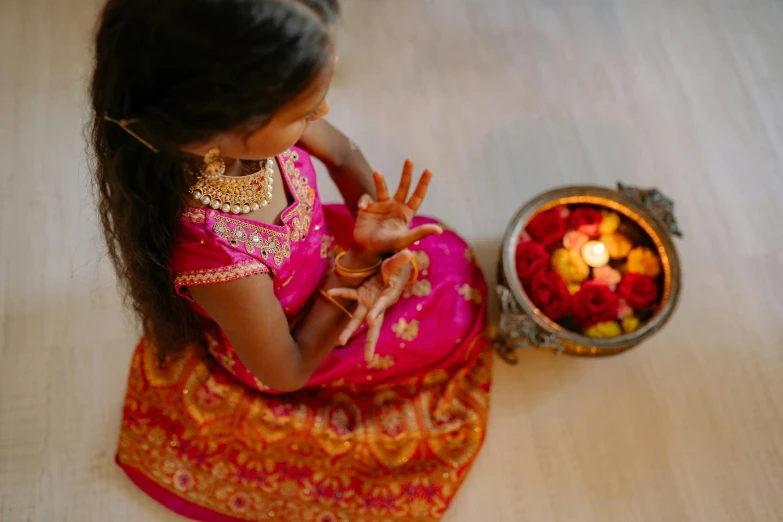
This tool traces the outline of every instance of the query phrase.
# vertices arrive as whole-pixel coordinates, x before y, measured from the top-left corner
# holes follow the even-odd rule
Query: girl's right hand
[[[384,261],[378,274],[367,280],[359,288],[337,288],[326,291],[328,295],[334,298],[341,298],[359,302],[351,320],[340,335],[339,340],[340,345],[345,346],[356,331],[366,320],[368,324],[368,330],[365,346],[364,357],[366,362],[372,361],[377,343],[379,339],[386,310],[399,300],[409,280],[412,268],[410,261],[413,256],[412,252],[406,249]]]
[[[410,227],[414,216],[425,198],[432,175],[429,170],[425,170],[411,198],[406,202],[412,181],[413,163],[409,158],[404,165],[400,185],[393,198],[390,197],[384,178],[379,171],[373,174],[377,192],[377,202],[368,195],[363,196],[359,202],[359,210],[354,231],[354,243],[357,250],[373,255],[383,255],[400,251],[428,236],[442,234],[442,228],[433,224],[424,225],[411,230]]]

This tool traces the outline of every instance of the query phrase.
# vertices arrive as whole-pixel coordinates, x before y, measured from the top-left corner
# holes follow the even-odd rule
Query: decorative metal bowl
[[[656,189],[647,190],[618,184],[618,191],[596,186],[570,186],[543,193],[526,204],[516,215],[507,228],[503,243],[498,274],[499,283],[497,289],[501,302],[501,317],[494,339],[495,348],[502,358],[513,364],[517,362],[516,349],[533,347],[560,353],[588,356],[600,356],[613,355],[632,348],[659,331],[670,318],[678,302],[681,286],[681,267],[672,236],[683,237],[673,213],[673,202]],[[516,248],[521,232],[535,214],[558,206],[575,204],[599,206],[616,212],[635,223],[649,236],[660,258],[663,272],[662,298],[655,314],[649,321],[634,332],[607,339],[590,338],[561,326],[544,315],[527,296],[516,273],[515,260]]]

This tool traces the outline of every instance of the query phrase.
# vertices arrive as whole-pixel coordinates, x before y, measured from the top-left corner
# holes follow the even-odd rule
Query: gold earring
[[[203,158],[203,164],[200,170],[203,175],[211,180],[224,174],[226,170],[226,165],[221,156],[220,149],[216,147],[207,151]]]

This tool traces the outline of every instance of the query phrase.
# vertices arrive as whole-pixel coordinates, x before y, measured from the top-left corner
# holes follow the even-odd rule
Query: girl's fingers
[[[402,175],[399,187],[395,195],[394,199],[400,203],[404,203],[408,195],[412,179],[414,165],[412,160],[406,158],[403,168]]]
[[[384,294],[375,303],[370,311],[367,315],[367,321],[370,326],[372,326],[379,322],[383,323],[381,317],[385,314],[385,312],[392,304],[390,295]]]
[[[431,235],[439,235],[443,234],[443,228],[434,224],[426,224],[411,230],[408,234],[402,241],[403,244],[409,246]]]
[[[372,197],[368,194],[363,194],[365,195],[362,195],[358,202],[358,208],[361,210],[366,210],[373,201]]]
[[[426,195],[430,181],[431,181],[432,175],[431,171],[427,169],[424,172],[411,198],[408,203],[408,207],[415,211],[419,209]]]
[[[413,254],[407,249],[402,250],[384,261],[381,268],[381,274],[385,285],[388,285],[392,276],[399,271],[408,263],[413,256]]]
[[[367,333],[364,355],[365,361],[369,362],[373,360],[377,343],[381,334],[382,317],[379,317],[381,320],[375,321],[371,324],[369,326]]]
[[[358,301],[358,292],[356,289],[348,288],[335,288],[327,291],[326,294],[333,298],[342,298],[351,300]]]
[[[338,339],[340,346],[345,346],[349,341],[355,332],[362,326],[367,314],[367,309],[363,306],[359,305],[354,313],[352,318],[341,333]]]
[[[390,199],[384,177],[381,173],[377,171],[373,173],[373,178],[376,186],[377,198],[377,202],[382,202],[386,201]]]

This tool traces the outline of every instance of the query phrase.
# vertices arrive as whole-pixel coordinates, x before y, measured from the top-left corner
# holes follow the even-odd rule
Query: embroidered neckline
[[[283,225],[263,223],[244,217],[227,215],[207,207],[187,207],[181,215],[181,219],[195,223],[205,223],[208,217],[213,218],[212,232],[229,240],[232,246],[238,246],[239,242],[244,243],[248,252],[252,253],[255,247],[259,247],[261,241],[255,236],[262,235],[274,236],[281,239],[283,243],[287,240],[294,242],[304,240],[310,229],[315,192],[309,185],[307,178],[301,176],[296,164],[300,154],[294,150],[289,150],[276,157],[283,178],[293,198],[293,203],[283,210],[280,216]],[[229,238],[227,234],[235,232],[237,226],[247,229],[243,235]],[[281,244],[278,249],[282,253],[291,248],[288,244]],[[253,239],[252,244],[244,241]]]
[[[313,205],[315,201],[315,190],[310,187],[306,178],[301,176],[300,170],[296,166],[296,162],[299,158],[299,152],[289,150],[277,157],[283,178],[289,189],[294,201],[290,206],[281,213],[282,225],[263,223],[240,216],[227,215],[210,208],[200,207],[188,207],[182,212],[181,220],[204,225],[213,234],[224,239],[234,248],[245,250],[248,254],[257,255],[272,268],[280,268],[286,260],[290,259],[292,250],[291,244],[304,240],[311,226]]]
[[[221,219],[245,226],[251,229],[268,233],[277,232],[272,235],[291,237],[293,228],[306,234],[309,229],[310,219],[305,219],[303,215],[311,213],[315,192],[308,184],[308,179],[300,177],[300,172],[295,163],[299,158],[299,152],[290,149],[275,157],[284,181],[293,198],[293,202],[281,212],[280,217],[282,224],[264,223],[240,216],[220,215]],[[208,207],[189,207],[184,208],[181,218],[196,223],[202,222],[199,213],[205,217],[211,215],[217,219],[220,212]],[[299,237],[296,241],[303,238]]]

